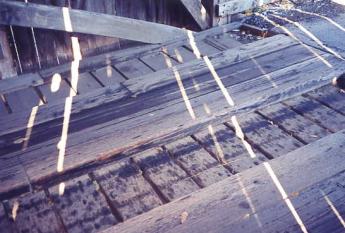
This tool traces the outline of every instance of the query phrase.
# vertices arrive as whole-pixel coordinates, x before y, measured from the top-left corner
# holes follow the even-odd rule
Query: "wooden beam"
[[[188,11],[199,26],[202,29],[206,29],[208,26],[208,16],[206,10],[203,6],[200,0],[181,0],[181,2],[185,7]]]
[[[263,0],[259,1],[255,0],[231,0],[226,2],[222,3],[216,5],[216,13],[217,15],[222,17],[224,16],[233,14],[243,12],[250,9],[262,6],[262,5],[274,2],[277,0]]]
[[[178,200],[157,208],[151,211],[128,220],[104,231],[107,232],[122,232],[126,233],[135,232],[223,232],[259,232],[263,229],[268,232],[300,232],[301,228],[296,221],[296,216],[300,217],[308,230],[313,224],[319,223],[319,227],[323,225],[319,221],[322,217],[324,221],[325,216],[332,216],[336,219],[336,215],[332,212],[325,213],[331,210],[319,189],[329,194],[335,191],[343,195],[343,187],[338,183],[344,180],[344,173],[338,174],[345,169],[343,161],[345,150],[345,131],[341,131],[271,161],[245,171]],[[187,219],[181,223],[181,215],[185,212],[189,213]],[[288,196],[283,198],[279,184]],[[338,224],[339,230],[334,232],[342,232],[342,224]],[[287,202],[291,201],[292,207],[288,207]],[[292,208],[296,209],[296,214],[292,213]],[[341,201],[333,204],[339,206]]]
[[[178,28],[166,25],[139,20],[116,16],[79,10],[74,10],[63,7],[56,7],[38,4],[9,1],[0,0],[0,24],[49,29],[62,31],[83,33],[120,38],[154,44],[161,43],[174,40],[174,39],[186,37],[186,31]]]

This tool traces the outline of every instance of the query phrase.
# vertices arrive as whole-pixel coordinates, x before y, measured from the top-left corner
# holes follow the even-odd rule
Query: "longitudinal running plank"
[[[52,103],[63,100],[64,99],[69,96],[71,91],[75,94],[75,91],[69,86],[65,80],[66,79],[60,79],[62,80],[58,83],[49,83],[39,86],[38,87],[38,88],[41,92],[47,103],[51,104]]]
[[[122,161],[115,164],[98,170],[94,172],[95,178],[105,192],[114,208],[116,208],[123,219],[124,220],[148,211],[162,204],[159,198],[150,185],[143,177],[139,169],[128,161]]]
[[[246,147],[245,143],[240,140],[231,129],[224,125],[219,125],[217,126],[213,127],[195,134],[195,137],[211,152],[218,157],[223,159],[226,163],[232,170],[235,173],[241,172],[252,167],[261,163],[267,160],[265,156],[250,145]]]
[[[82,73],[78,75],[78,80],[76,90],[79,94],[82,94],[90,92],[102,87],[90,73],[86,72],[87,73]],[[68,80],[71,84],[71,77],[67,77]]]
[[[52,204],[48,200],[44,192],[41,191],[36,193],[27,193],[20,197],[12,199],[8,202],[10,212],[12,216],[11,217],[14,223],[17,232],[44,232],[51,233],[60,232],[64,232],[63,228],[59,222],[56,215],[53,210]]]
[[[280,104],[272,105],[260,110],[259,111],[266,116],[275,123],[280,125],[290,133],[296,136],[301,139],[306,143],[309,143],[319,139],[331,133],[323,128],[319,126],[310,120],[298,114],[283,104],[279,103]]]
[[[315,98],[321,102],[326,104],[336,110],[340,111],[345,114],[345,103],[344,105],[345,97],[345,93],[341,92],[337,89],[330,85],[327,85],[323,87],[315,90],[316,91],[309,92],[308,95],[314,98]]]
[[[139,60],[137,59],[132,59],[127,61],[115,64],[116,69],[118,69],[125,77],[129,79],[133,79],[139,77],[153,72],[149,67]]]
[[[326,223],[330,206],[323,210],[323,214],[313,208],[313,204],[318,205],[319,200],[312,199],[316,196],[307,195],[311,186],[316,190],[320,187],[333,187],[337,185],[336,181],[330,186],[325,181],[345,170],[343,161],[345,150],[344,144],[345,132],[343,131],[324,138],[271,161],[247,170],[217,183],[187,197],[165,205],[161,208],[157,208],[146,214],[109,229],[104,232],[186,232],[190,233],[203,232],[259,232],[263,229],[268,232],[279,232],[286,231],[293,232],[300,231],[300,225],[295,221],[298,215],[308,230],[313,220],[316,225],[321,217],[321,222]],[[303,195],[300,200],[310,206],[305,208],[296,199],[299,194]],[[189,215],[181,225],[181,215],[184,211]],[[289,204],[289,200],[297,214],[293,215],[287,204]],[[337,187],[340,193],[344,194],[343,187]],[[310,216],[311,221],[305,222],[305,216]],[[320,186],[315,186],[320,182],[325,182]]]
[[[197,57],[194,53],[182,46],[175,48],[170,47],[168,48],[163,47],[163,52],[167,54],[171,57],[178,61],[180,63],[184,63],[197,59]]]
[[[92,72],[93,74],[104,86],[117,85],[120,83],[124,82],[126,80],[119,72],[115,70],[112,66],[108,65],[108,66],[98,69]]]
[[[195,53],[199,53],[204,56],[208,56],[213,55],[217,53],[221,52],[221,49],[219,49],[209,44],[202,40],[198,41],[191,41],[190,44],[187,44],[186,47],[191,51]]]
[[[160,52],[160,53],[148,55],[141,57],[140,59],[146,64],[156,71],[161,70],[168,68],[169,68],[178,64],[175,60],[171,58],[167,55]]]
[[[13,230],[12,225],[9,220],[9,219],[1,202],[0,203],[0,230],[4,232],[13,233]]]
[[[20,90],[6,94],[5,93],[5,97],[9,105],[12,112],[15,113],[26,112],[31,111],[32,108],[39,105],[40,101],[41,101],[38,95],[34,89],[32,88],[27,88],[25,89]]]
[[[37,73],[31,73],[27,74],[21,75],[20,76],[8,79],[4,79],[0,81],[0,94],[4,94],[31,87],[31,86],[35,86],[40,85],[44,83],[44,81],[41,76]]]
[[[221,180],[231,175],[227,169],[222,166],[222,161],[218,161],[209,154],[195,141],[192,138],[188,137],[166,145],[166,147],[171,153],[178,162],[184,167],[203,187],[208,186]]]
[[[280,129],[277,125],[274,125],[260,116],[254,113],[243,115],[237,116],[237,122],[240,126],[245,135],[247,136],[250,141],[259,147],[271,156],[274,157],[278,157],[296,149],[304,145],[299,141]],[[230,125],[234,126],[233,122],[229,122]]]
[[[162,193],[168,200],[172,200],[191,193],[199,189],[198,185],[189,177],[187,173],[171,160],[168,154],[160,150],[154,149],[138,155],[133,158],[143,170],[146,175],[154,182]]]
[[[87,176],[83,176],[61,184],[65,186],[65,190],[61,189],[60,184],[49,189],[54,203],[57,208],[59,214],[61,215],[63,222],[69,233],[77,233],[101,231],[117,223],[117,222],[106,202],[106,200],[95,183]]]
[[[321,125],[334,132],[337,132],[345,127],[345,116],[337,112],[332,109],[325,106],[314,100],[300,96],[286,101],[284,102],[290,106],[299,113],[315,121]]]

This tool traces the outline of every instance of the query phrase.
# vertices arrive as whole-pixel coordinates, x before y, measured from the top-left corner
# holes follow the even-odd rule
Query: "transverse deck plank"
[[[126,80],[119,72],[115,70],[112,66],[108,65],[108,66],[98,69],[93,72],[92,72],[96,77],[104,86],[117,85],[120,83],[124,82]]]
[[[94,90],[102,87],[90,73],[86,72],[86,73],[79,74],[78,79],[77,86],[77,90],[74,91],[76,91],[80,94],[81,93],[86,93],[90,92]],[[71,77],[68,77],[67,79],[71,84]]]
[[[142,61],[156,71],[161,70],[174,66],[178,64],[175,60],[171,58],[167,55],[162,53],[158,53],[158,54],[147,55],[140,58]]]
[[[133,59],[125,62],[114,64],[114,65],[125,77],[129,79],[133,79],[139,77],[153,72],[149,67],[144,64],[144,63],[137,59]]]
[[[69,96],[71,91],[75,94],[75,91],[69,86],[65,80],[66,79],[61,79],[61,81],[58,85],[58,89],[56,90],[53,89],[55,88],[51,86],[53,85],[52,83],[48,83],[40,86],[38,86],[38,88],[41,92],[43,95],[45,99],[48,104],[56,102],[60,100],[60,101],[64,99]]]
[[[25,112],[24,113],[30,112],[33,107],[38,106],[41,100],[33,88],[28,88],[20,90],[6,94],[5,93],[5,97],[9,105],[12,112],[15,113]]]

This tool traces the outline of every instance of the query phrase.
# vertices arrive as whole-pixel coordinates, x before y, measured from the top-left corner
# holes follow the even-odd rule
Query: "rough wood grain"
[[[286,101],[284,102],[290,106],[299,113],[311,119],[330,130],[333,132],[337,132],[345,127],[345,116],[319,103],[314,100],[300,96]]]
[[[291,136],[260,116],[254,113],[252,114],[241,115],[237,116],[237,120],[243,132],[248,138],[249,141],[257,146],[266,152],[270,156],[275,158],[285,154],[303,146],[301,142]],[[228,124],[233,126],[232,121]]]
[[[111,66],[109,65],[105,67],[98,69],[91,73],[105,86],[109,86],[124,82],[126,79]]]
[[[280,104],[273,105],[258,111],[263,114],[275,123],[282,127],[286,130],[291,134],[299,138],[305,143],[310,143],[319,139],[331,133],[323,128],[319,126],[310,120],[298,114],[284,105],[279,103]]]
[[[68,232],[72,233],[81,232],[93,232],[105,229],[117,223],[117,222],[106,202],[105,197],[101,194],[97,185],[86,176],[83,176],[64,183],[65,189],[61,196],[59,190],[59,185],[53,187],[49,189],[50,194],[57,209],[62,218],[63,222],[66,227]]]
[[[17,198],[11,199],[8,204],[8,210],[12,215],[11,217],[17,232],[44,232],[51,233],[60,232],[64,232],[63,228],[59,222],[53,210],[52,203],[49,203],[48,199],[43,191],[40,192],[23,194],[24,195]],[[14,206],[18,206],[17,211],[12,211],[17,208]],[[15,213],[15,215],[12,214]]]
[[[267,168],[270,167],[294,205],[294,197],[310,187],[345,170],[343,161],[345,132],[343,131],[324,138],[301,148],[277,159],[269,162],[269,165],[260,165],[217,183],[211,186],[194,193],[189,196],[155,209],[150,212],[129,220],[105,231],[110,232],[118,231],[127,233],[132,232],[224,232],[230,231],[235,232],[256,232],[261,231],[255,218],[257,217],[265,227],[269,227],[267,232],[273,232],[278,225],[285,226],[284,230],[290,230],[289,226],[293,226],[297,223],[290,211],[268,172]],[[185,210],[190,217],[181,225],[180,216]],[[279,221],[273,222],[268,220],[284,215]],[[300,212],[299,206],[295,206],[298,214]],[[309,177],[302,180],[301,177]],[[251,204],[255,209],[251,210]]]
[[[255,153],[256,158],[251,158],[251,156],[244,144],[235,134],[233,131],[224,125],[221,125],[212,127],[214,135],[210,132],[209,128],[195,134],[196,139],[202,143],[206,148],[209,151],[215,155],[220,158],[223,157],[223,159],[226,163],[232,170],[233,173],[237,173],[253,167],[267,160],[267,158],[253,147],[249,148]]]
[[[40,99],[36,92],[33,88],[27,88],[25,89],[24,89],[5,94],[5,97],[8,103],[10,108],[13,113],[22,113],[31,112],[32,108],[39,105],[40,101]]]
[[[275,2],[277,0],[264,0],[260,1],[252,0],[229,0],[222,3],[216,5],[216,11],[218,16],[222,16],[231,15],[237,13],[243,12],[247,10],[262,6],[262,5]]]
[[[203,188],[217,182],[230,176],[230,172],[222,166],[222,161],[218,161],[209,154],[195,141],[192,138],[188,137],[166,145],[166,147],[173,156],[198,182]]]
[[[154,149],[146,152],[142,153],[135,157],[135,160],[144,172],[152,181],[158,188],[162,193],[167,200],[173,200],[185,195],[192,193],[194,191],[199,189],[198,185],[188,176],[188,174],[169,158],[169,155],[163,151]]]
[[[162,204],[161,201],[148,182],[144,178],[138,168],[126,160],[98,170],[94,172],[95,178],[102,188],[110,201],[113,208],[117,209],[123,220],[130,218],[148,211]]]
[[[139,20],[99,13],[71,9],[38,4],[16,2],[0,1],[1,14],[0,15],[0,23],[8,25],[15,25],[19,26],[58,30],[70,32],[75,32],[114,37],[143,42],[150,43],[161,43],[174,40],[178,38],[182,39],[187,36],[185,31],[171,26]]]

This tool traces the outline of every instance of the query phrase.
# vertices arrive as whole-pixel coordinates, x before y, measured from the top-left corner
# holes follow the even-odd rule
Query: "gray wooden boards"
[[[32,108],[39,105],[41,101],[41,100],[34,88],[26,88],[28,89],[24,89],[12,92],[5,95],[5,97],[10,107],[11,111],[11,112],[15,113],[26,112],[31,112]]]
[[[319,206],[317,196],[311,194],[313,189],[323,188],[327,183],[319,183],[343,171],[345,167],[343,160],[345,151],[344,146],[345,132],[341,131],[310,144],[276,159],[243,172],[190,195],[127,221],[105,231],[106,232],[215,232],[260,232],[260,229],[274,233],[276,229],[287,231],[301,230],[295,218],[286,204],[291,198],[291,204],[304,225],[308,229],[312,223],[317,224],[317,220],[320,218],[314,208],[308,209],[308,205],[303,208],[299,208],[311,201],[313,205]],[[181,219],[182,213],[187,213],[188,218]],[[320,211],[324,213],[330,209],[323,207]],[[329,190],[323,190],[327,194]]]
[[[100,191],[98,185],[87,176],[84,176],[77,178],[53,187],[49,189],[50,195],[65,226],[69,233],[76,233],[101,231],[117,223],[117,221],[113,215],[110,208],[108,206],[105,198]],[[61,189],[61,185],[65,187]]]
[[[263,0],[259,1],[253,0],[230,0],[216,5],[216,14],[221,17],[228,15],[229,15],[246,11],[253,8],[263,6],[261,5],[274,2],[277,0]]]
[[[0,81],[0,94],[4,94],[27,88],[27,87],[40,85],[44,82],[40,75],[36,73],[31,73],[33,74],[27,74],[18,76],[14,78],[6,79]]]
[[[124,82],[126,79],[117,71],[110,65],[107,65],[107,66],[96,70],[91,73],[101,82],[103,86],[109,86],[118,84]]]
[[[206,10],[203,6],[200,0],[181,0],[182,4],[184,5],[187,10],[191,15],[195,21],[199,26],[202,30],[207,28],[208,26],[208,16]]]
[[[178,38],[182,39],[187,36],[187,32],[181,29],[166,25],[139,20],[116,16],[66,8],[56,7],[38,4],[7,1],[2,0],[0,3],[1,12],[0,17],[0,24],[48,29],[59,30],[70,32],[75,32],[114,37],[148,43],[161,43],[174,40]]]
[[[50,104],[55,102],[62,101],[72,93],[72,94],[76,94],[76,93],[68,84],[65,79],[60,79],[62,80],[53,83],[51,82],[37,87],[40,92],[41,92],[45,102],[46,103]]]

